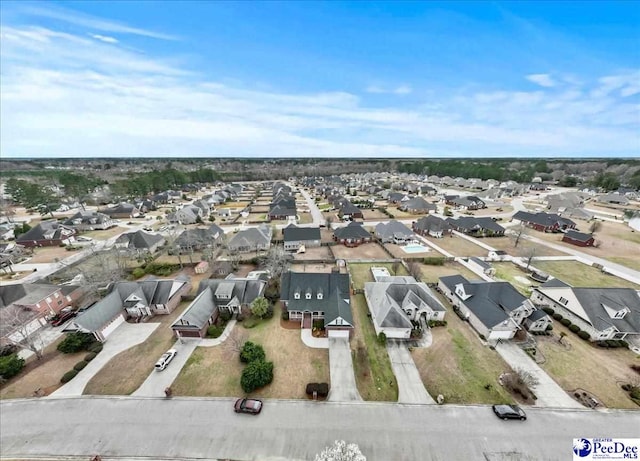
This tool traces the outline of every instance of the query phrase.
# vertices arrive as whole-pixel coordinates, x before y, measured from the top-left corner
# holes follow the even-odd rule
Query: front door
[[[313,324],[312,320],[312,316],[311,312],[303,312],[303,320],[302,327],[305,328],[312,328],[312,324]]]

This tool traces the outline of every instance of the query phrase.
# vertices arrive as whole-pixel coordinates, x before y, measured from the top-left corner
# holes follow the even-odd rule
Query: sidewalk
[[[301,328],[301,338],[304,344],[308,347],[312,348],[325,349],[329,348],[329,338],[319,338],[313,337],[311,328]]]

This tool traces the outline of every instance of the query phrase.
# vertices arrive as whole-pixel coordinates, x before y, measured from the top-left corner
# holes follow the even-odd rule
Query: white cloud
[[[401,85],[397,87],[393,88],[389,88],[377,85],[369,85],[365,90],[365,92],[375,94],[388,94],[405,95],[409,94],[413,91],[411,86],[407,85]]]
[[[97,34],[90,34],[91,37],[102,42],[114,44],[119,42],[116,38],[108,36]]]
[[[609,155],[636,154],[640,141],[636,107],[622,96],[633,90],[633,74],[612,74],[598,81],[558,90],[516,91],[505,90],[493,91],[461,90],[456,95],[443,92],[426,100],[402,100],[411,106],[368,106],[369,95],[359,96],[341,91],[299,94],[224,84],[184,69],[175,59],[160,59],[88,37],[41,28],[2,27],[3,82],[0,91],[0,156],[119,156],[187,155],[285,156],[444,156]],[[368,89],[371,93],[410,94],[410,86],[384,87],[371,85]]]
[[[556,83],[549,74],[531,74],[526,76],[526,79],[534,83],[543,87],[555,87]]]
[[[37,5],[32,5],[21,8],[22,13],[36,17],[44,17],[91,29],[107,32],[115,33],[136,35],[163,40],[177,40],[177,37],[169,34],[161,33],[131,26],[80,13],[58,6],[54,6],[50,3],[46,4],[41,3]]]

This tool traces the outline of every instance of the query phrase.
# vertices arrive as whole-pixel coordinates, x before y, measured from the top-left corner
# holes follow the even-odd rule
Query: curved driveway
[[[152,459],[268,459],[309,460],[325,446],[337,439],[357,443],[369,461],[488,460],[571,460],[572,439],[580,437],[637,437],[637,411],[612,411],[527,409],[529,418],[526,422],[498,420],[488,406],[410,405],[372,403],[345,403],[267,400],[260,416],[233,414],[232,399],[69,398],[63,399],[1,401],[0,408],[2,427],[0,434],[0,458],[70,457],[87,460],[91,454],[100,454],[106,459],[114,457]]]

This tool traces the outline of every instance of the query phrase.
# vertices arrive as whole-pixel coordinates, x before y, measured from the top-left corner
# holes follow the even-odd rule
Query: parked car
[[[78,314],[74,311],[70,310],[64,311],[64,310],[52,318],[51,322],[52,326],[56,327],[61,325],[77,315]]]
[[[244,399],[239,399],[235,402],[234,409],[235,413],[246,413],[256,415],[260,413],[263,405],[262,401],[257,399],[253,399],[243,398]]]
[[[173,349],[171,349],[164,353],[161,357],[155,364],[155,369],[156,371],[160,371],[164,370],[177,354],[177,350]]]
[[[504,420],[513,419],[526,420],[527,418],[525,413],[519,406],[515,405],[493,405],[492,407],[495,414],[500,418]]]
[[[92,238],[84,236],[78,236],[77,238],[76,236],[76,241],[81,242],[92,242],[93,240]]]

